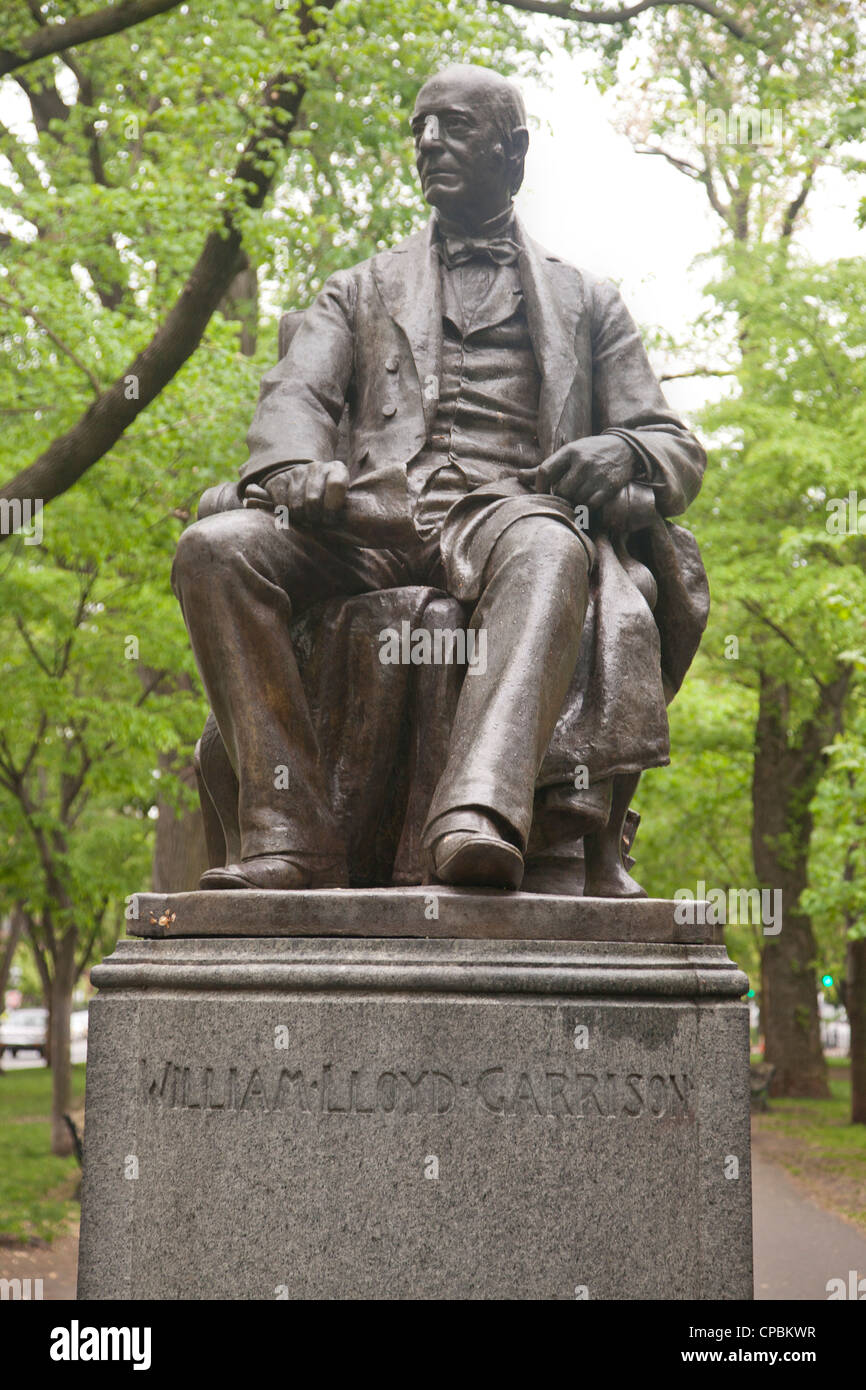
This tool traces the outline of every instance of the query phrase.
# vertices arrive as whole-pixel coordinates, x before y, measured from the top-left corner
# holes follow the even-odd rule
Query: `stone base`
[[[719,945],[563,940],[225,938],[125,941],[92,975],[101,992],[91,1005],[79,1296],[86,1299],[747,1299],[752,1297],[748,1045],[747,982]]]
[[[378,889],[335,889],[288,891],[201,891],[170,895],[146,893],[134,894],[130,935],[174,940],[183,937],[421,937],[532,940],[631,941],[721,945],[724,931],[702,901],[691,905],[660,899],[612,900],[559,895],[436,886]]]

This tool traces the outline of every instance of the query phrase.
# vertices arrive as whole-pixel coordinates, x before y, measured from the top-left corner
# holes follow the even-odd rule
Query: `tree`
[[[866,706],[862,680],[855,688],[852,714],[845,737],[830,748],[830,765],[815,800],[815,821],[808,889],[803,902],[817,927],[822,972],[832,975],[849,1018],[852,1095],[851,1123],[866,1124],[866,888]],[[855,657],[860,664],[862,651]]]
[[[862,841],[862,707],[866,654],[861,617],[866,596],[866,522],[859,522],[852,492],[862,451],[864,370],[860,345],[866,325],[866,272],[859,261],[816,267],[789,255],[782,266],[773,247],[762,257],[747,255],[714,287],[719,325],[730,315],[750,326],[738,373],[739,392],[708,410],[705,422],[715,430],[714,468],[690,516],[713,580],[714,608],[695,676],[672,714],[673,736],[680,758],[673,795],[701,815],[680,815],[686,839],[675,857],[721,867],[723,886],[746,882],[744,855],[749,849],[759,882],[782,894],[783,924],[780,936],[754,935],[762,966],[761,1006],[769,1059],[776,1067],[782,1093],[822,1095],[825,1086],[815,1001],[818,965],[844,963],[846,926],[855,940],[864,929],[858,875]],[[702,858],[698,842],[704,824],[712,831]]]

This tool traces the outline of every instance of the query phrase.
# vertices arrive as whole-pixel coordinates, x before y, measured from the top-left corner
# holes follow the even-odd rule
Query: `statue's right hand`
[[[287,506],[290,517],[305,525],[325,524],[336,519],[344,506],[349,484],[349,470],[341,461],[313,462],[294,465],[269,477],[264,485],[275,506]]]

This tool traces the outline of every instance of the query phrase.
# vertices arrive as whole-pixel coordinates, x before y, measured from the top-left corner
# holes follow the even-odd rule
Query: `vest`
[[[455,499],[476,487],[536,467],[541,460],[537,432],[541,377],[534,355],[516,266],[481,268],[474,265],[443,273],[443,339],[439,402],[427,446],[409,466],[409,486],[415,502],[416,529],[423,535],[433,535]],[[473,276],[468,287],[474,292],[466,303],[461,292],[466,274]]]

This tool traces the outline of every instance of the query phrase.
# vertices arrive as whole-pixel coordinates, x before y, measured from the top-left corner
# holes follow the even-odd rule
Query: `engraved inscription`
[[[155,1062],[142,1059],[141,1070],[145,1099],[155,1107],[173,1110],[258,1114],[289,1112],[322,1115],[445,1115],[457,1109],[478,1115],[551,1117],[579,1120],[693,1119],[692,1078],[685,1072],[592,1071],[565,1065],[555,1068],[490,1065],[469,1075],[453,1075],[442,1067],[350,1067],[328,1061],[314,1067],[264,1065],[254,1068],[180,1064],[171,1060]]]

